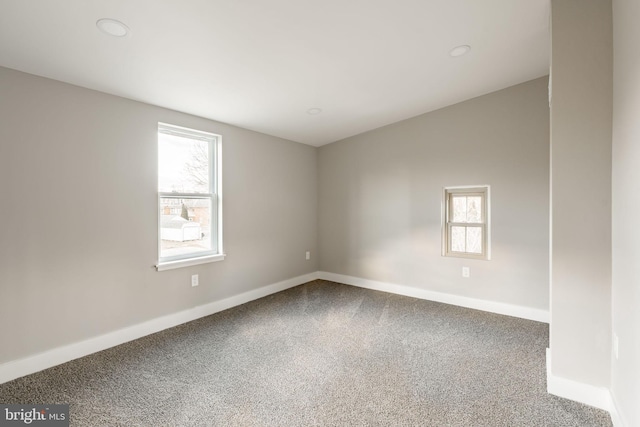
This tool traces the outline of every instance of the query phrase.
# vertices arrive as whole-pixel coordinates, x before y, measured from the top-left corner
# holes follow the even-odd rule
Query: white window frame
[[[222,174],[221,151],[221,136],[213,133],[201,131],[159,122],[158,127],[158,134],[163,133],[196,140],[208,141],[209,147],[209,193],[158,192],[158,201],[157,205],[158,217],[158,262],[156,266],[157,271],[160,271],[212,262],[221,261],[226,257],[223,251],[222,226]],[[205,250],[187,254],[165,257],[161,257],[161,200],[166,198],[185,199],[203,199],[210,200],[210,222],[211,226],[210,241],[211,250]]]
[[[475,186],[468,186],[446,187],[443,190],[442,217],[442,256],[455,257],[487,260],[491,260],[490,221],[490,185],[477,185]],[[473,196],[482,198],[482,210],[481,214],[482,220],[480,223],[456,223],[451,220],[452,214],[452,195],[459,196]],[[482,254],[451,251],[451,230],[453,226],[466,227],[480,227],[482,230]]]

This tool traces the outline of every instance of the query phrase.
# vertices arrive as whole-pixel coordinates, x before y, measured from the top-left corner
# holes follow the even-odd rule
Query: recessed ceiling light
[[[307,110],[307,114],[312,115],[317,115],[321,113],[322,111],[322,109],[318,108],[311,108]]]
[[[459,45],[461,46],[454,47],[450,52],[450,56],[454,57],[458,57],[464,55],[470,51],[471,47],[468,45]]]
[[[108,35],[116,37],[124,37],[129,33],[129,29],[126,25],[119,21],[112,19],[104,18],[97,21],[96,24],[99,30]]]

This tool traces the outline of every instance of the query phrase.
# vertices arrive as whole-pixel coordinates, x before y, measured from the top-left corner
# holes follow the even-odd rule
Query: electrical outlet
[[[306,251],[306,260],[310,260],[310,251]]]
[[[194,287],[198,286],[199,284],[199,275],[197,274],[195,274],[191,276],[191,286]]]
[[[467,278],[471,277],[470,276],[470,271],[469,267],[462,267],[462,277]]]
[[[615,359],[618,360],[619,356],[619,339],[616,333],[614,333],[613,336],[613,350]]]

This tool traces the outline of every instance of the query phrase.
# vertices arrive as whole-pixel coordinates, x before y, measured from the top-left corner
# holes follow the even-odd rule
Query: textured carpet
[[[328,282],[316,281],[1,385],[0,403],[70,403],[72,425],[83,426],[490,426],[611,426],[608,413],[546,394],[545,349],[548,345],[548,328],[545,324]]]

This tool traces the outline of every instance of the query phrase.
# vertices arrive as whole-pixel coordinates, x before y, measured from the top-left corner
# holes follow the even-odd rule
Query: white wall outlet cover
[[[309,260],[310,258],[310,251],[306,251],[306,260]]]
[[[197,274],[191,276],[191,283],[192,287],[194,287],[199,285],[199,275]]]
[[[469,267],[462,267],[462,276],[466,278],[470,277],[470,271]]]

